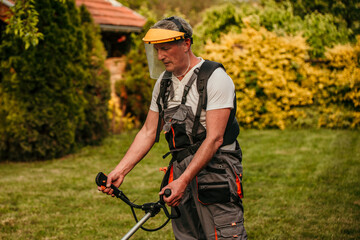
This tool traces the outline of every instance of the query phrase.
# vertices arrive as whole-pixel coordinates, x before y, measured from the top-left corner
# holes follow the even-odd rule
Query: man
[[[203,70],[199,70],[204,63],[203,59],[195,56],[191,49],[192,39],[192,28],[184,19],[177,17],[170,17],[162,20],[155,24],[147,33],[143,40],[146,45],[150,74],[153,76],[159,73],[159,66],[165,67],[166,71],[161,73],[154,87],[151,105],[144,125],[136,136],[131,146],[121,161],[108,176],[107,187],[112,183],[119,188],[124,178],[147,153],[158,138],[159,129],[163,126],[172,157],[160,194],[164,193],[165,189],[170,189],[172,194],[168,197],[164,197],[164,201],[171,207],[179,206],[181,217],[172,221],[173,230],[176,239],[248,239],[243,224],[243,217],[241,177],[242,177],[241,150],[236,140],[239,130],[235,116],[235,96],[234,85],[231,79],[221,67],[215,69],[207,80],[206,91],[200,94],[197,77]],[[202,109],[200,98],[205,100],[206,109]],[[112,189],[106,188],[103,192],[112,195]]]

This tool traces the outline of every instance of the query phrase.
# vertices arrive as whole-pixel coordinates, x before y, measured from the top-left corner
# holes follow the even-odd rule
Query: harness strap
[[[207,82],[209,78],[212,74],[217,68],[221,67],[225,70],[224,66],[220,63],[206,60],[201,66],[200,69],[195,69],[194,73],[188,83],[184,88],[184,92],[182,98],[181,104],[185,104],[187,95],[195,79],[197,79],[197,88],[199,95],[199,99],[194,121],[191,135],[194,142],[202,141],[204,136],[199,137],[197,133],[200,125],[200,118],[202,110],[206,110],[207,104]],[[157,129],[155,142],[158,142],[159,140],[161,129],[161,125],[164,115],[164,110],[167,109],[168,101],[169,96],[171,91],[170,90],[172,73],[166,71],[161,81],[160,88],[160,92],[156,102],[158,106],[159,112],[159,117]],[[237,136],[239,133],[239,126],[235,117],[236,109],[236,96],[234,99],[234,107],[231,111],[229,119],[225,130],[224,137],[224,141],[223,145],[229,144],[235,141]],[[163,109],[160,102],[160,101],[162,100],[163,104]]]
[[[223,65],[221,63],[205,60],[205,62],[201,65],[198,76],[197,83],[197,87],[199,95],[199,99],[197,108],[193,127],[192,132],[192,136],[194,140],[197,136],[197,132],[200,124],[200,118],[202,110],[202,109],[206,110],[207,102],[207,81],[212,74],[217,68],[221,67],[225,69]]]
[[[191,155],[195,155],[195,154],[201,145],[202,143],[202,141],[200,141],[196,143],[189,146],[185,148],[173,149],[166,153],[163,157],[164,160],[168,155],[172,154],[172,158],[170,162],[170,164],[176,160],[178,162],[180,162],[187,157]]]
[[[192,75],[190,79],[184,88],[184,90],[182,98],[181,104],[185,104],[186,102],[186,98],[192,85],[197,78],[197,76],[199,72],[199,68],[195,68],[197,69],[194,69],[194,73]]]
[[[165,72],[160,84],[160,91],[156,102],[158,107],[159,113],[159,117],[157,127],[155,142],[159,142],[160,135],[161,129],[161,125],[164,114],[164,112],[160,102],[162,98],[164,106],[164,109],[168,108],[167,107],[167,101],[169,94],[168,88],[170,87],[171,83],[171,79],[172,73],[165,71],[167,72]]]

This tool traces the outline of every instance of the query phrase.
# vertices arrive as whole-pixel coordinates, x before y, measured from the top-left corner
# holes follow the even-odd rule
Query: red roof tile
[[[126,29],[123,27],[129,27],[128,30],[140,31],[146,22],[146,19],[142,16],[138,14],[134,11],[128,8],[123,6],[115,0],[76,0],[77,7],[84,4],[93,17],[95,23],[99,24],[102,29],[108,29],[109,27],[115,29],[119,26],[119,29]]]
[[[10,6],[11,8],[14,4],[14,2],[10,0],[0,0],[0,20],[5,21],[10,18],[11,14]]]

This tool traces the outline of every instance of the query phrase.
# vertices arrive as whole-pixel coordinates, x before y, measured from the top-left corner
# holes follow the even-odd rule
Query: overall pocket
[[[234,201],[238,201],[236,200],[239,199],[243,198],[244,194],[242,180],[242,174],[243,170],[242,163],[242,155],[240,147],[239,146],[237,150],[231,150],[223,151],[222,150],[220,154],[216,154],[215,153],[214,158],[218,159],[218,161],[223,161],[227,167],[229,172],[229,176],[230,190]]]
[[[183,148],[190,146],[190,140],[186,132],[186,128],[185,123],[180,123],[182,124],[177,123],[173,123],[175,124],[172,124],[170,129],[165,135],[165,137],[168,143],[170,149]]]
[[[223,215],[215,216],[214,218],[215,228],[217,232],[218,237],[221,239],[243,239],[244,235],[246,235],[246,233],[243,225],[243,221],[237,218],[239,217],[235,214],[226,214],[228,215]]]
[[[228,182],[216,182],[212,183],[202,183],[198,184],[198,199],[203,205],[218,203],[226,203],[230,201],[230,191]]]
[[[221,163],[214,163],[210,162],[206,168],[201,171],[196,178],[197,183],[198,197],[198,201],[205,205],[213,204],[218,203],[225,203],[230,202],[231,191],[230,190],[227,171],[224,168],[225,165]]]

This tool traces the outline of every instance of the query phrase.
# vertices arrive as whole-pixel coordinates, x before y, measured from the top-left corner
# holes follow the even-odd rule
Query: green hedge
[[[84,96],[86,100],[85,113],[85,121],[83,126],[77,130],[76,139],[78,143],[92,144],[96,144],[100,141],[107,135],[109,126],[109,120],[107,115],[108,107],[108,102],[110,98],[110,72],[105,68],[104,64],[106,53],[101,38],[99,26],[94,24],[91,16],[84,5],[80,7],[82,28],[84,29],[85,37],[86,58],[84,64],[87,74],[87,79],[84,91]]]
[[[34,6],[39,15],[38,29],[45,36],[36,47],[30,47],[26,50],[22,41],[11,35],[6,35],[1,43],[0,69],[1,73],[0,84],[0,160],[9,160],[22,161],[44,159],[49,159],[62,156],[70,152],[81,142],[88,143],[95,139],[101,139],[96,127],[105,125],[103,112],[96,112],[96,108],[106,108],[108,93],[108,77],[102,66],[100,58],[94,62],[92,48],[96,41],[89,28],[82,27],[82,22],[79,12],[73,1],[65,1],[37,0]],[[94,92],[98,92],[98,98],[92,96]]]

